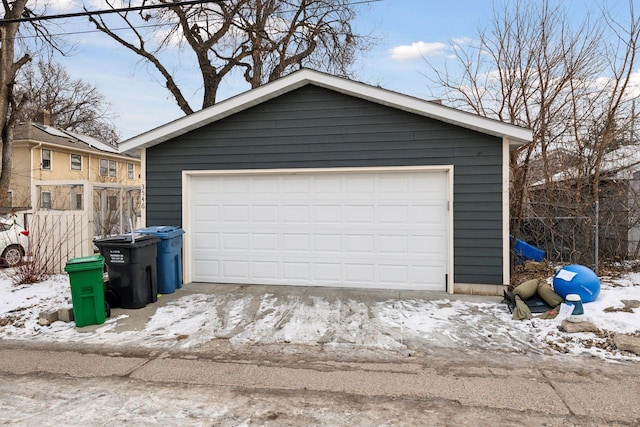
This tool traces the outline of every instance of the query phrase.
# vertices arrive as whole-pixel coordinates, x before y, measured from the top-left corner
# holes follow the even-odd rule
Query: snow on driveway
[[[513,321],[506,306],[493,298],[470,300],[447,295],[437,300],[418,299],[393,299],[366,303],[353,298],[327,300],[323,297],[244,293],[240,291],[218,293],[187,294],[158,307],[141,330],[127,330],[118,326],[128,318],[128,314],[115,315],[98,327],[77,329],[74,323],[55,322],[50,326],[39,326],[38,313],[72,305],[68,276],[58,275],[38,284],[13,286],[7,278],[0,276],[0,338],[48,342],[63,342],[195,351],[209,343],[225,338],[233,346],[249,346],[255,344],[291,344],[365,350],[399,352],[427,351],[434,348],[490,349],[506,352],[557,352],[592,355],[609,360],[640,360],[638,356],[620,352],[610,344],[610,338],[614,333],[635,334],[640,328],[640,294],[640,273],[630,273],[617,278],[601,278],[602,288],[598,300],[584,305],[585,316],[600,329],[597,333],[566,334],[558,329],[561,319],[534,319],[526,321]]]

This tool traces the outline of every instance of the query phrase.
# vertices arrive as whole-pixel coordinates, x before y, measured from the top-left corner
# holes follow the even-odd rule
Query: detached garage
[[[531,131],[418,99],[309,70],[305,69],[124,142],[120,150],[142,154],[146,225],[181,225],[184,229],[184,282],[350,287],[496,293],[509,281],[508,196],[508,149],[531,140]]]

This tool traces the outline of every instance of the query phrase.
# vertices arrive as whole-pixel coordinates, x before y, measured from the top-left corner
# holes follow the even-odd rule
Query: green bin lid
[[[78,264],[94,262],[103,262],[104,260],[103,256],[99,254],[96,255],[81,257],[70,259],[67,261],[67,265]]]

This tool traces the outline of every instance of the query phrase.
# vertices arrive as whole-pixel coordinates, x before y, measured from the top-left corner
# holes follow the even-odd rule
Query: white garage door
[[[333,172],[329,170],[310,173],[300,170],[296,173],[196,174],[186,176],[188,249],[189,275],[193,282],[318,286],[340,286],[396,289],[445,290],[448,260],[449,192],[447,171]]]

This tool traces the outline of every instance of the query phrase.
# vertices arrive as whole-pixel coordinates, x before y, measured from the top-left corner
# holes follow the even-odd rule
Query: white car
[[[15,222],[11,219],[0,218],[0,264],[10,267],[16,266],[21,263],[28,249],[28,238],[29,232]]]

